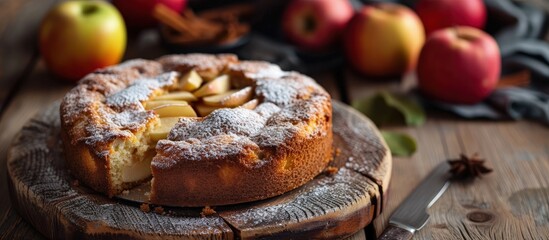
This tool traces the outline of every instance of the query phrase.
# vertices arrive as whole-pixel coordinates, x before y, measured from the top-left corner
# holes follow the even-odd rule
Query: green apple
[[[126,46],[126,30],[124,22],[118,10],[108,2],[100,1],[69,1],[60,4],[51,10],[43,20],[40,28],[39,39],[40,52],[48,68],[54,73],[68,80],[75,81],[96,69],[119,63],[124,53]]]

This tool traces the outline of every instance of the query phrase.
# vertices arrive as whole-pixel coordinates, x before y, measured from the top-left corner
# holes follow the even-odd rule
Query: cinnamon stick
[[[241,17],[245,14],[251,13],[251,5],[237,5],[221,9],[216,9],[201,13],[197,15],[191,9],[186,9],[181,15],[166,7],[160,4],[154,7],[153,16],[166,26],[161,28],[161,33],[171,42],[176,44],[189,45],[224,44],[235,41],[251,30],[249,25],[241,22]]]
[[[170,9],[162,4],[156,4],[156,5],[153,11],[153,15],[157,20],[179,32],[185,32],[193,37],[197,37],[197,35],[192,28],[184,18],[176,12]]]

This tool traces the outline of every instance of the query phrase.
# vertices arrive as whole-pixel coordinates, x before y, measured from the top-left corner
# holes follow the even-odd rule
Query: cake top
[[[179,76],[180,75],[176,72],[171,71],[151,78],[146,78],[138,79],[132,83],[126,88],[112,94],[106,96],[105,104],[110,107],[114,108],[121,109],[132,107],[137,107],[142,106],[142,102],[143,102],[149,99],[152,93],[156,90],[166,88],[175,85]]]
[[[144,102],[156,96],[164,94],[177,88],[182,76],[193,70],[208,81],[226,73],[235,87],[252,86],[255,98],[259,103],[253,110],[241,107],[216,109],[207,116],[199,118],[181,118],[171,131],[167,139],[158,141],[157,148],[168,154],[193,154],[197,156],[204,154],[238,154],[247,151],[261,152],[260,150],[284,143],[297,134],[305,134],[299,131],[301,125],[315,124],[330,107],[330,96],[310,78],[295,72],[285,72],[275,65],[266,62],[252,61],[240,61],[232,55],[187,54],[189,55],[169,55],[153,61],[147,60],[132,60],[119,65],[98,70],[84,77],[77,86],[66,95],[61,105],[62,123],[73,141],[85,144],[99,156],[107,158],[112,143],[119,139],[127,139],[151,126],[158,117],[155,112],[144,107]],[[168,167],[176,163],[164,162],[158,163]],[[218,151],[212,151],[216,146],[220,146]]]

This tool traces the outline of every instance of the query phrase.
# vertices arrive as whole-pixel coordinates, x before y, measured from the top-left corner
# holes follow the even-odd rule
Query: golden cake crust
[[[264,62],[240,61],[233,55],[188,54],[166,56],[154,61],[134,60],[112,67],[99,70],[87,76],[72,90],[66,95],[61,105],[62,135],[68,167],[80,181],[96,190],[112,196],[120,193],[121,189],[114,187],[112,182],[110,158],[116,150],[114,146],[122,141],[131,141],[141,132],[155,124],[158,119],[154,112],[145,110],[142,103],[154,96],[172,90],[180,75],[193,69],[206,78],[213,78],[220,74],[229,74],[235,87],[252,86],[259,104],[254,110],[240,108],[216,110],[204,118],[183,118],[171,131],[167,139],[159,141],[151,165],[153,177],[151,188],[151,203],[176,206],[194,206],[221,205],[253,201],[278,195],[301,186],[323,170],[331,158],[332,146],[332,113],[330,96],[309,77],[293,72],[284,72],[275,65]],[[128,187],[138,183],[127,183]]]

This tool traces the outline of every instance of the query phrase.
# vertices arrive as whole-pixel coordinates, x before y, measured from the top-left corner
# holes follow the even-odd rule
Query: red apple
[[[393,76],[402,74],[415,68],[418,56],[425,39],[423,26],[420,20],[414,12],[405,6],[391,3],[383,3],[379,4],[365,6],[353,17],[348,26],[344,36],[344,46],[347,59],[350,64],[359,72],[366,75],[375,76]]]
[[[469,26],[481,29],[484,27],[486,20],[486,8],[482,0],[419,0],[416,5],[416,11],[423,23],[427,34],[428,35],[434,31],[448,27],[461,26]]]
[[[88,73],[96,69],[119,63],[124,53],[126,45],[126,31],[123,19],[117,9],[108,2],[100,1],[70,1],[59,4],[43,19],[40,29],[39,40],[40,51],[47,66],[52,72],[68,80],[76,81]]]
[[[499,49],[495,40],[489,35],[478,29],[469,27],[456,27],[436,31],[431,34],[427,40],[421,52],[417,70],[420,90],[429,97],[446,102],[462,104],[471,104],[479,102],[488,96],[496,86],[500,73],[501,62]]]
[[[129,28],[137,30],[154,27],[157,23],[156,19],[153,16],[153,11],[156,4],[162,4],[176,12],[181,13],[185,8],[187,4],[187,0],[112,0],[113,4],[118,8],[122,15],[125,21]]]
[[[293,0],[288,5],[283,15],[283,20],[282,24],[283,30],[287,39],[302,49],[312,51],[319,50],[323,50],[331,46],[339,40],[339,38],[348,22],[352,17],[354,13],[352,6],[348,0]]]

